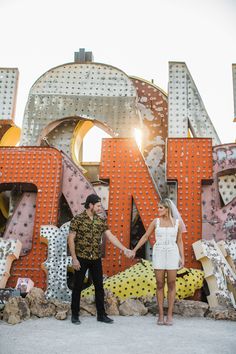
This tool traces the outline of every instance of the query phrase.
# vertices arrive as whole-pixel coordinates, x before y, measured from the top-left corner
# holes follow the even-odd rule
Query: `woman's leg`
[[[172,324],[173,314],[173,310],[176,292],[176,277],[177,271],[175,270],[168,270],[167,272],[167,276],[168,294],[168,307],[167,320],[167,324]]]
[[[165,274],[165,270],[155,270],[156,281],[157,289],[156,291],[159,314],[158,322],[161,323],[164,321],[164,311],[163,307],[164,303],[164,292]]]

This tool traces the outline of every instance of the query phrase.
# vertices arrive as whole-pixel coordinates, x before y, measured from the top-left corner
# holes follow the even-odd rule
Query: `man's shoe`
[[[97,317],[97,321],[111,324],[111,322],[112,324],[114,320],[110,318],[105,314],[106,315],[99,316]]]
[[[72,315],[71,318],[71,322],[74,324],[79,325],[81,323],[79,319],[79,316]]]

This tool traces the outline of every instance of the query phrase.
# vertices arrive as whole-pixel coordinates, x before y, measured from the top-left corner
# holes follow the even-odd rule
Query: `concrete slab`
[[[22,323],[12,326],[0,321],[0,354],[37,354],[41,353],[50,354],[71,354],[75,353],[92,354],[119,354],[123,353],[132,354],[216,354],[236,354],[236,322],[226,321],[216,321],[211,319],[201,318],[184,318],[179,316],[175,316],[175,321],[173,326],[157,326],[155,317],[150,315],[139,317],[131,317],[113,316],[115,322],[110,325],[97,322],[95,317],[81,317],[82,324],[78,326],[71,324],[70,319],[63,321],[59,321],[53,318],[31,319]]]

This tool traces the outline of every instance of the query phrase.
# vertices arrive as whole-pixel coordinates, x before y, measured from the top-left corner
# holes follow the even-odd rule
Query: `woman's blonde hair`
[[[169,215],[172,219],[173,218],[173,214],[171,204],[169,199],[167,198],[163,198],[165,199],[160,200],[159,204],[168,209],[168,217]]]

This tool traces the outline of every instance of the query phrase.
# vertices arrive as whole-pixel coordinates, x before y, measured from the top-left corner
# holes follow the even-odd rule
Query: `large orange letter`
[[[145,230],[152,220],[157,217],[157,206],[159,197],[153,181],[143,158],[134,139],[124,138],[114,139],[103,139],[102,148],[102,154],[100,170],[100,178],[110,180],[109,195],[109,200],[108,223],[112,232],[116,235],[125,246],[129,248],[130,242],[130,228],[132,208],[132,197],[142,220]],[[106,257],[104,261],[104,272],[109,275],[115,274],[125,269],[132,264],[118,249],[113,247],[110,243],[107,243],[106,250]],[[151,241],[153,243],[153,237]]]
[[[47,224],[57,224],[59,199],[61,186],[62,170],[62,158],[61,153],[57,150],[52,148],[34,147],[27,147],[11,148],[0,148],[0,190],[7,189],[5,184],[12,183],[29,183],[34,184],[37,188],[36,208],[33,239],[32,249],[28,255],[21,256],[19,260],[14,261],[11,271],[11,276],[8,282],[8,286],[15,286],[16,281],[19,276],[33,279],[35,287],[46,288],[46,275],[41,268],[41,264],[47,259],[47,249],[46,245],[40,242],[40,226]],[[22,229],[28,225],[21,225]],[[24,208],[20,211],[24,214]]]
[[[188,267],[200,268],[200,263],[196,261],[193,253],[192,246],[193,243],[202,238],[202,219],[201,196],[201,185],[203,181],[208,182],[212,182],[213,174],[212,141],[211,139],[203,138],[193,138],[189,139],[185,138],[172,138],[168,139],[167,154],[167,180],[178,181],[178,208],[187,227],[187,233],[183,233],[184,249],[186,265]]]

